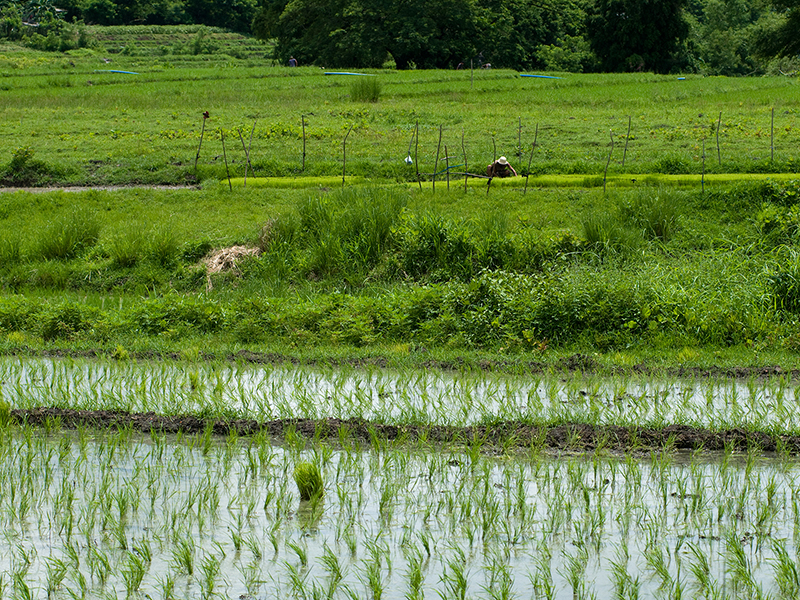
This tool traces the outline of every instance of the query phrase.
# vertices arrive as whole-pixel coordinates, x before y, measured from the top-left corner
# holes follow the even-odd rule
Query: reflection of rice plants
[[[49,592],[56,597],[101,597],[109,591],[154,597],[218,597],[246,592],[255,597],[342,598],[515,598],[600,597],[600,589],[615,597],[795,597],[800,587],[796,564],[800,486],[793,457],[763,458],[759,451],[714,453],[607,454],[602,450],[551,457],[537,444],[501,454],[503,443],[481,435],[436,445],[408,437],[398,443],[381,436],[379,426],[354,438],[355,425],[332,444],[304,435],[298,420],[292,445],[273,446],[269,434],[216,436],[209,429],[196,435],[141,433],[128,428],[105,432],[86,428],[69,432],[56,422],[39,429],[9,419],[0,425],[0,518],[9,544],[0,545],[0,565],[7,597],[28,598]],[[448,425],[447,395],[436,390],[433,379],[462,400],[479,421],[503,411],[547,413],[554,419],[616,420],[621,402],[636,420],[671,421],[674,413],[686,422],[743,423],[746,414],[762,424],[778,414],[788,422],[794,420],[794,386],[784,380],[696,384],[696,397],[686,391],[688,383],[640,381],[619,377],[610,382],[583,375],[544,378],[516,393],[521,380],[485,374],[447,378],[416,373],[389,383],[379,374],[296,369],[270,371],[293,379],[289,395],[307,393],[311,382],[321,398],[336,394],[345,411],[367,413],[378,399],[365,392],[369,388],[391,390],[392,404],[423,397],[440,423]],[[160,365],[138,380],[136,365],[110,363],[86,372],[34,361],[25,367],[37,381],[48,381],[47,394],[65,406],[79,389],[86,403],[122,402],[122,390],[134,389],[133,402],[147,408],[198,402],[190,391],[174,385],[175,371]],[[299,464],[313,464],[329,491],[314,517],[309,503],[298,507],[292,476]],[[211,374],[194,365],[202,394],[213,394],[218,375],[224,388],[251,397],[243,383],[253,371],[240,366],[228,376],[217,366]],[[14,374],[17,367],[0,364],[0,380],[15,393],[14,402],[34,404],[31,391]],[[275,380],[257,379],[257,387],[282,403]],[[708,417],[717,397],[724,398],[722,416]],[[491,406],[486,399],[500,396],[502,406]],[[622,432],[635,428],[626,415]]]

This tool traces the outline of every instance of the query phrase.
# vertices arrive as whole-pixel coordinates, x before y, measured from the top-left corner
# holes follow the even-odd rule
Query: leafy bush
[[[45,309],[39,320],[43,340],[68,339],[73,337],[78,333],[89,330],[97,318],[97,310],[78,303],[67,302],[56,306]]]
[[[34,186],[41,185],[62,175],[61,171],[50,167],[43,161],[34,158],[34,150],[29,147],[21,147],[16,149],[10,162],[0,174],[0,184],[10,186]]]
[[[382,85],[377,77],[365,76],[357,78],[351,85],[350,90],[350,96],[353,101],[360,102],[370,102],[374,103],[378,101],[382,91]]]

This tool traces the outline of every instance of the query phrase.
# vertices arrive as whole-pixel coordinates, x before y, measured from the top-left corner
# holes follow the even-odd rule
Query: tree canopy
[[[687,0],[597,0],[588,15],[587,32],[589,40],[600,61],[602,69],[608,71],[633,70],[650,70],[658,72],[667,72],[680,61],[675,56],[682,42],[689,35],[689,26],[684,10]]]

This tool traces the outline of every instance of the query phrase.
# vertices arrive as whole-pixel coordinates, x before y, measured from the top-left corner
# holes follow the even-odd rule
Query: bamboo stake
[[[624,168],[626,157],[627,150],[631,127],[631,116],[629,116],[628,128],[625,141],[624,151],[623,155],[622,164],[621,166]]]
[[[537,122],[535,133],[534,141],[533,143],[529,160],[528,169],[526,175],[526,179],[523,194],[525,194],[527,190],[529,177],[533,154],[536,146],[538,135],[538,124]]]
[[[249,138],[247,152],[247,157],[248,163],[250,167],[251,172],[255,172],[250,161],[250,155],[252,143],[252,140],[257,121],[257,118],[253,124]]]
[[[721,155],[719,138],[719,134],[721,123],[721,117],[722,113],[720,110],[716,131],[716,143],[718,155],[718,163],[721,167]]]
[[[244,176],[244,187],[246,188],[248,169],[250,165],[249,152],[244,142],[243,137],[241,132],[241,128],[237,128],[237,132],[244,150],[246,157],[245,169]]]
[[[346,165],[346,141],[353,127],[352,123],[347,133],[344,138],[343,143],[343,182],[342,184],[344,188],[345,183]]]
[[[440,124],[439,131],[439,137],[437,146],[437,150],[434,168],[432,183],[432,191],[435,195],[435,186],[436,178],[438,167],[438,163],[440,152],[442,137],[442,127]]]
[[[229,184],[230,191],[232,191],[232,186],[229,168],[227,158],[224,139],[224,132],[221,128],[220,130],[222,143],[224,160],[225,160],[226,171]]]
[[[774,114],[775,108],[774,110],[774,106],[771,111],[771,140],[770,144],[771,148],[771,162],[774,162]]]
[[[194,174],[196,180],[197,174],[197,165],[199,158],[203,139],[206,120],[210,117],[208,111],[203,112],[203,119],[200,139],[194,165]]]
[[[449,166],[449,155],[447,146],[446,144],[444,148],[445,150],[446,171],[446,175],[447,187],[449,193],[450,187]]]
[[[465,185],[464,190],[466,195],[467,191],[468,171],[467,156],[465,148],[464,134],[464,130],[462,126],[462,150],[464,158],[464,167]]]
[[[301,115],[302,129],[303,142],[302,165],[302,169],[303,173],[305,169],[306,151],[306,139],[305,124],[304,115]]]
[[[614,146],[613,130],[610,130],[611,146],[609,153],[607,162],[604,173],[603,185],[604,193],[605,195],[606,191],[607,173],[609,167]]]
[[[705,166],[705,160],[706,156],[705,149],[705,138],[703,138],[702,143],[702,164],[701,187],[701,193],[704,193],[704,186]]]
[[[522,127],[521,122],[521,117],[518,117],[518,149],[517,156],[518,160],[522,160],[522,154],[521,135],[521,131]]]
[[[415,135],[415,161],[417,176],[418,183],[420,191],[422,190],[421,180],[418,159],[418,142],[419,124],[417,120],[416,124]]]

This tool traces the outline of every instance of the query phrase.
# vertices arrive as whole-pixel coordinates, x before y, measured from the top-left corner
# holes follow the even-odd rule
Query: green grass
[[[416,181],[416,168],[404,164],[416,126],[419,122],[419,152],[411,145],[423,174],[433,173],[440,125],[443,131],[439,170],[446,145],[453,165],[463,165],[462,132],[469,171],[480,174],[496,154],[506,154],[519,172],[526,172],[535,126],[540,128],[530,172],[546,180],[554,174],[588,176],[592,186],[603,173],[609,152],[609,129],[616,139],[609,172],[612,178],[656,173],[700,175],[702,168],[701,144],[705,139],[707,174],[790,172],[798,170],[796,81],[788,78],[715,78],[660,76],[646,74],[566,75],[557,81],[520,78],[513,71],[481,71],[471,80],[469,71],[381,71],[378,78],[357,78],[381,83],[380,101],[374,104],[351,101],[353,77],[326,75],[321,69],[271,67],[266,59],[236,58],[221,53],[166,56],[112,54],[101,49],[63,56],[18,50],[0,55],[0,81],[3,85],[4,115],[0,128],[8,153],[0,165],[10,162],[14,148],[29,148],[51,175],[39,181],[76,184],[184,183],[194,180],[194,163],[204,110],[210,113],[197,173],[201,179],[225,179],[220,132],[224,132],[231,175],[243,177],[245,157],[238,132],[249,146],[251,129],[256,124],[251,147],[252,177],[318,176],[337,177],[342,171],[342,139],[352,125],[347,144],[347,172],[353,176],[392,181]],[[770,110],[775,107],[774,162],[770,145]],[[721,110],[720,165],[715,145],[716,121]],[[191,36],[196,33],[143,33],[130,37]],[[629,115],[633,122],[623,169],[622,158]],[[305,169],[303,165],[302,117],[306,124]],[[143,49],[151,40],[137,40]]]

